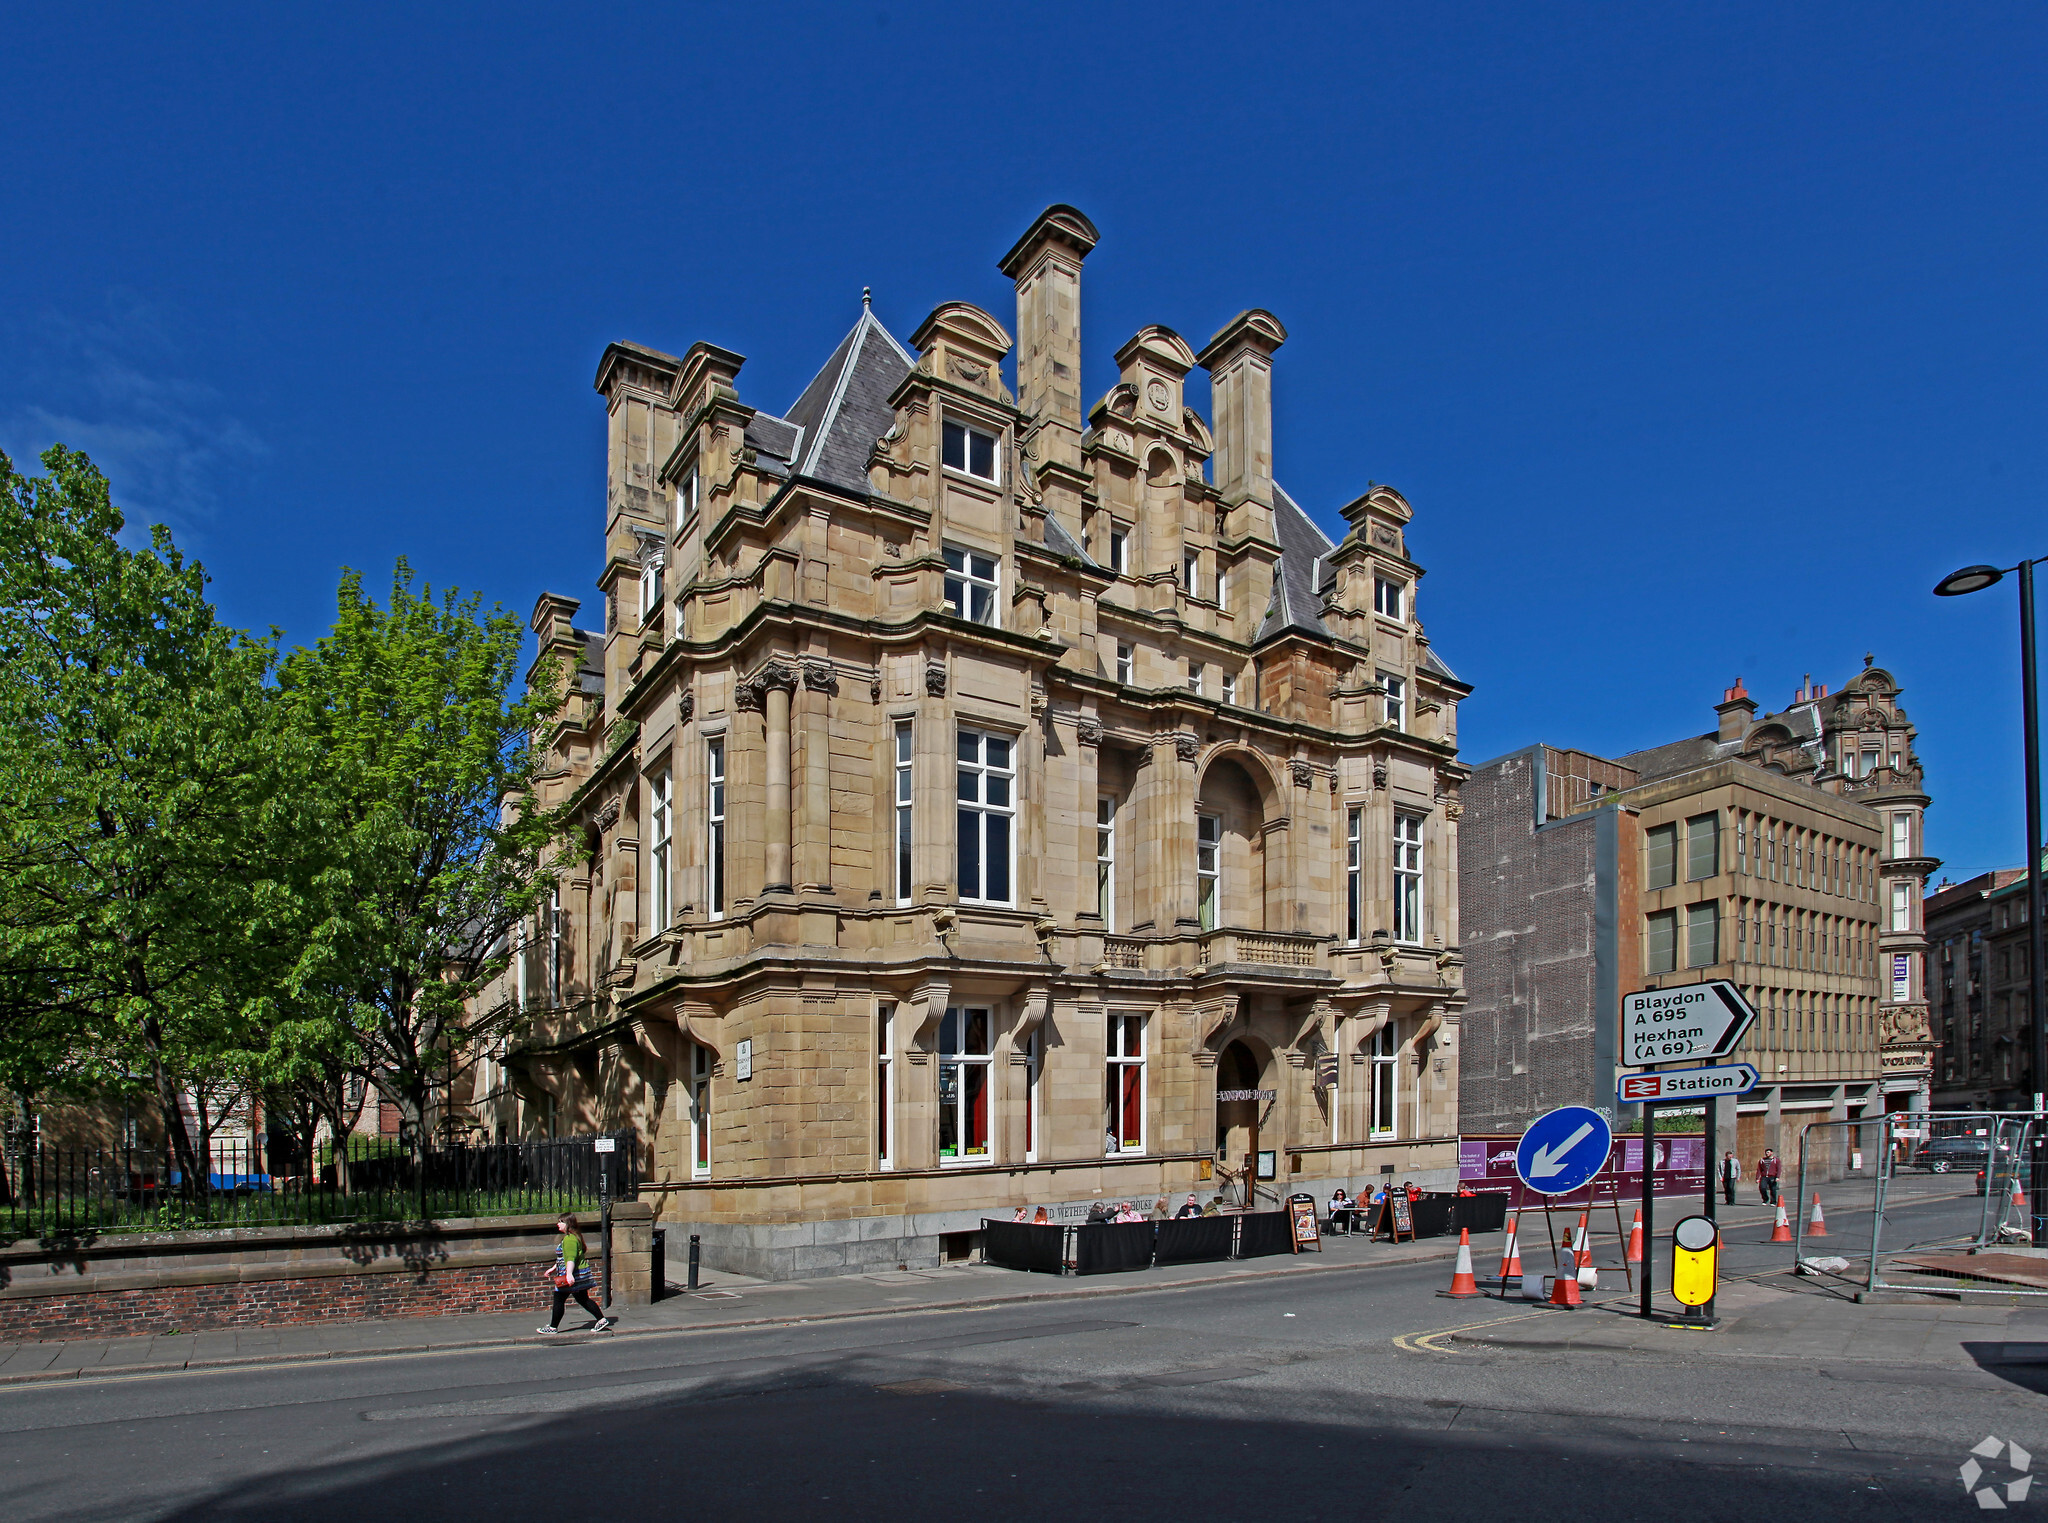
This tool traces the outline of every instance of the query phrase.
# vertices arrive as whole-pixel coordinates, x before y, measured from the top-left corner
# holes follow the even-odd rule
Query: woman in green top
[[[557,1259],[547,1274],[553,1287],[553,1304],[550,1324],[537,1330],[544,1335],[557,1334],[568,1299],[572,1296],[594,1319],[589,1331],[601,1331],[613,1325],[590,1297],[588,1289],[592,1276],[586,1248],[573,1215],[565,1214],[556,1221],[556,1229],[563,1234]]]

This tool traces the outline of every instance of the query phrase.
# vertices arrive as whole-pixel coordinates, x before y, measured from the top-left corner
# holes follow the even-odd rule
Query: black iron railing
[[[493,1143],[429,1150],[420,1155],[354,1140],[351,1157],[323,1147],[314,1159],[256,1139],[213,1142],[206,1179],[188,1178],[166,1147],[85,1148],[42,1145],[0,1153],[0,1239],[40,1238],[58,1234],[365,1222],[596,1211],[607,1180],[611,1199],[631,1199],[638,1189],[641,1152],[636,1136],[629,1131],[609,1134],[613,1147],[600,1152],[598,1137]]]

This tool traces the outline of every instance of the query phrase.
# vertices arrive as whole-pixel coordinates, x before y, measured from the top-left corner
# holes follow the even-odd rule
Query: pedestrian
[[[1777,1204],[1782,1166],[1773,1149],[1766,1149],[1757,1165],[1756,1176],[1762,1203],[1768,1205]]]
[[[1740,1161],[1732,1150],[1727,1150],[1720,1165],[1720,1179],[1726,1204],[1731,1206],[1735,1203],[1736,1187],[1745,1175]]]
[[[572,1296],[594,1319],[589,1331],[602,1331],[612,1326],[612,1322],[591,1298],[588,1289],[593,1277],[585,1245],[573,1215],[565,1214],[556,1220],[556,1229],[562,1236],[557,1258],[548,1272],[548,1279],[553,1288],[553,1302],[550,1324],[537,1330],[544,1335],[556,1335],[567,1303]]]

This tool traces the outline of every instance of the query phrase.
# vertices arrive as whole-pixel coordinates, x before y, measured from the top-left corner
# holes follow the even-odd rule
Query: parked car
[[[1931,1139],[1921,1147],[1914,1159],[1914,1165],[1929,1172],[1944,1173],[1958,1167],[1988,1164],[1991,1154],[1990,1138],[1986,1136],[1945,1136]],[[2010,1144],[2000,1143],[1999,1150],[2001,1157],[2011,1154]]]

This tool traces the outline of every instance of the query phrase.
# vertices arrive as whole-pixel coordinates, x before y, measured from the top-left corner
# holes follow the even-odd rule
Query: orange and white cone
[[[1592,1266],[1592,1252],[1590,1246],[1590,1235],[1588,1225],[1589,1212],[1582,1212],[1577,1227],[1577,1261],[1576,1266],[1581,1272]]]
[[[1480,1295],[1474,1272],[1469,1237],[1469,1229],[1461,1229],[1460,1241],[1455,1263],[1452,1283],[1445,1295],[1454,1298],[1472,1298]]]
[[[1631,1264],[1639,1264],[1643,1262],[1643,1228],[1642,1213],[1639,1207],[1635,1212],[1626,1252],[1626,1263]]]
[[[1519,1250],[1517,1218],[1511,1217],[1508,1223],[1500,1272],[1500,1276],[1504,1284],[1511,1279],[1519,1279],[1523,1273]]]
[[[2022,1212],[2027,1211],[2027,1198],[2017,1176],[2013,1179],[2012,1192],[2012,1207]]]
[[[1829,1236],[1825,1223],[1820,1198],[1817,1192],[1813,1194],[1810,1216],[1805,1235],[1813,1237]]]
[[[1774,1243],[1781,1242],[1794,1242],[1794,1237],[1789,1222],[1786,1205],[1781,1200],[1778,1204],[1777,1218],[1769,1241]]]
[[[1565,1266],[1560,1262],[1558,1274],[1554,1278],[1550,1304],[1557,1307],[1576,1308],[1581,1305],[1580,1287],[1576,1275],[1565,1271]]]

